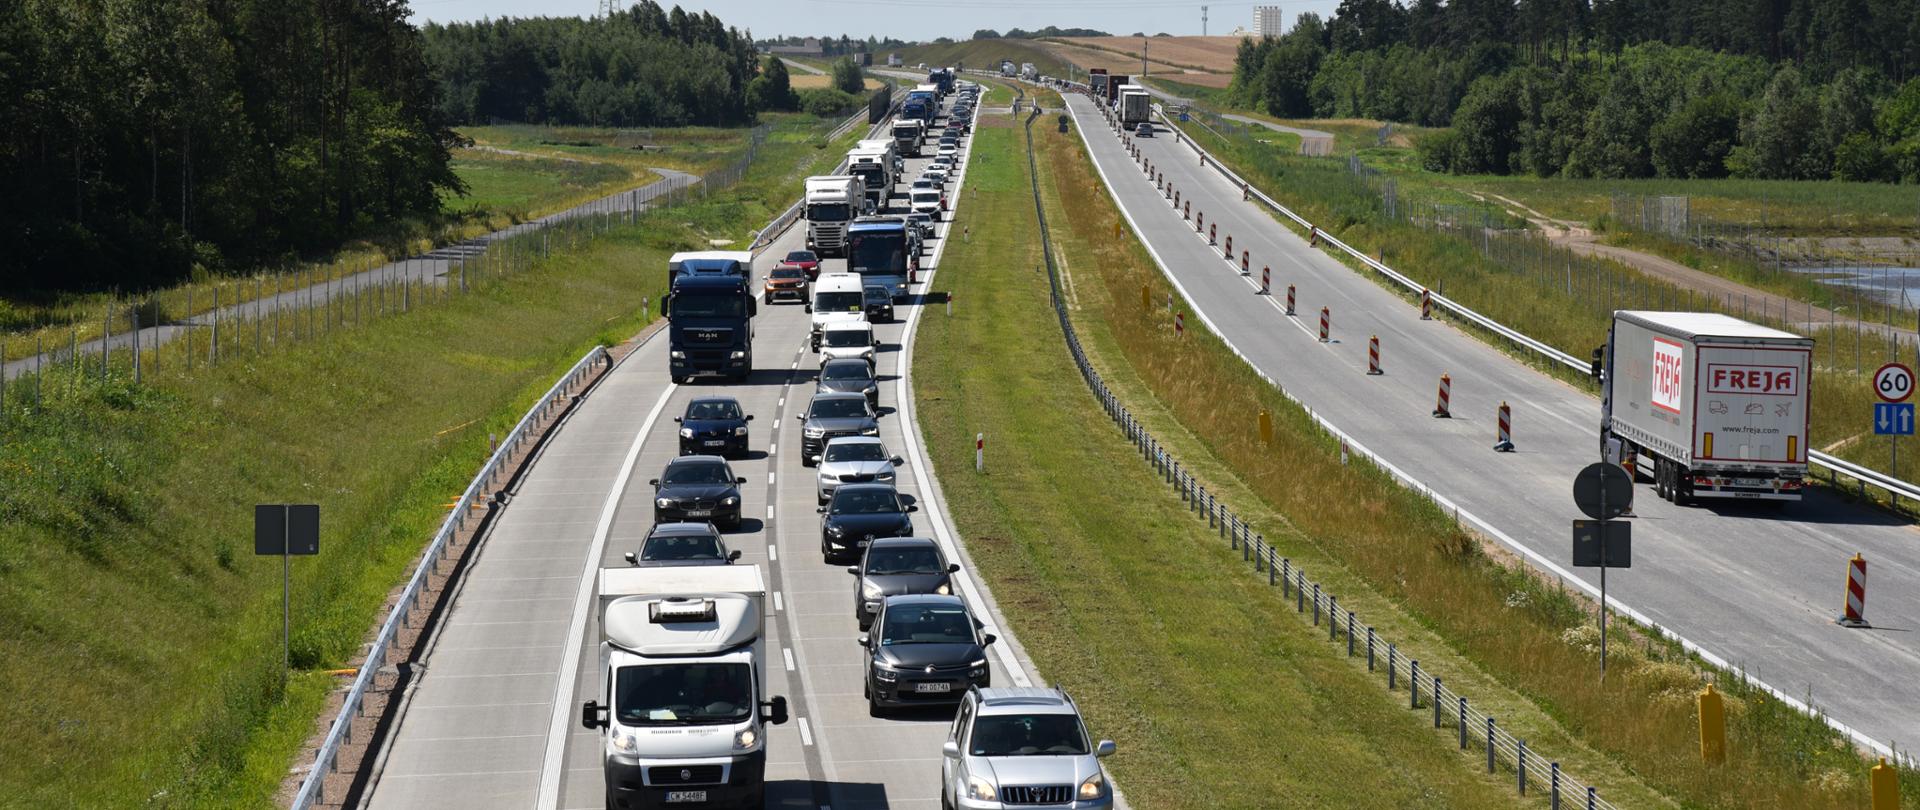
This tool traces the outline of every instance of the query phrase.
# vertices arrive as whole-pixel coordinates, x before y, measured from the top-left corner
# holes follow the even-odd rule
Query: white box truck
[[[811,176],[805,180],[804,217],[808,223],[806,242],[808,249],[827,255],[845,255],[847,224],[865,211],[865,196],[864,180],[852,175]]]
[[[1120,86],[1118,99],[1122,123],[1131,126],[1148,121],[1150,114],[1150,97],[1143,86],[1129,84]]]
[[[583,703],[581,723],[601,734],[607,807],[624,809],[683,805],[761,808],[764,802],[767,724],[784,724],[788,715],[785,697],[765,697],[764,606],[766,587],[757,565],[602,569],[599,584],[600,629],[598,699]]]
[[[1807,472],[1812,339],[1713,313],[1616,311],[1604,361],[1601,437],[1603,452],[1609,436],[1622,440],[1622,459],[1631,459],[1637,473],[1652,475],[1658,495],[1681,505],[1697,497],[1799,501]]]

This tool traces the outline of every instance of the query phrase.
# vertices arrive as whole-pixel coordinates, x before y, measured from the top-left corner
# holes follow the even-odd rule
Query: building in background
[[[1282,8],[1278,6],[1255,6],[1253,10],[1253,20],[1252,33],[1257,36],[1266,37],[1278,37],[1284,33],[1284,26],[1282,16]]]

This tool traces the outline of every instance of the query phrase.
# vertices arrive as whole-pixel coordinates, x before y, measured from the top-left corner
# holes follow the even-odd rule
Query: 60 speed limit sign
[[[1881,400],[1891,403],[1905,402],[1912,394],[1914,389],[1914,373],[1908,366],[1898,363],[1888,363],[1877,370],[1874,379],[1874,392]]]

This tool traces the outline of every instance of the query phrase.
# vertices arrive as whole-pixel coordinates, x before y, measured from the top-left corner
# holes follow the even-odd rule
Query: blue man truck
[[[906,297],[910,285],[917,277],[919,251],[913,228],[904,217],[870,217],[856,220],[848,230],[848,270],[862,277],[863,285],[883,285],[895,299]]]
[[[757,304],[750,283],[744,274],[684,272],[674,279],[665,307],[669,322],[669,363],[671,380],[678,385],[697,375],[716,375],[736,381],[745,381],[752,371],[753,318],[757,311]]]
[[[938,111],[938,90],[934,85],[923,84],[910,91],[903,103],[902,112],[903,116],[920,120],[929,128]]]
[[[929,71],[927,82],[936,85],[941,96],[951,93],[954,88],[954,71],[950,68],[936,68]]]

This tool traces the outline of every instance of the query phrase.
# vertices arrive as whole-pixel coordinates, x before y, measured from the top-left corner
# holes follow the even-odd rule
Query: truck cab
[[[870,217],[856,220],[849,230],[849,246],[848,267],[850,272],[864,278],[864,283],[885,286],[896,299],[906,296],[910,285],[917,279],[918,251],[917,229],[901,217]]]
[[[744,275],[684,273],[676,277],[663,308],[669,320],[669,359],[671,380],[678,385],[697,375],[712,374],[743,381],[750,375],[752,367],[753,316],[757,313],[757,304],[750,285]]]
[[[864,179],[852,175],[810,176],[805,182],[804,218],[807,222],[807,248],[819,253],[830,254],[843,254],[846,246],[846,228],[852,220],[866,210]]]
[[[848,173],[862,179],[867,200],[867,210],[880,211],[886,207],[895,176],[891,156],[882,150],[857,148],[848,155]]]
[[[786,698],[767,696],[763,619],[766,588],[758,565],[720,565],[695,567],[615,568],[600,571],[600,642],[597,698],[581,705],[581,725],[600,733],[607,808],[627,809],[685,805],[762,808],[764,802],[767,726],[788,720]]]
[[[668,287],[670,291],[675,279],[690,269],[700,272],[738,272],[751,283],[751,265],[754,255],[748,251],[691,251],[672,254],[668,260],[669,269]],[[723,263],[731,262],[738,267],[729,269]]]
[[[917,118],[903,117],[892,121],[891,134],[895,142],[896,153],[904,156],[915,157],[919,156],[926,130],[925,123]]]

